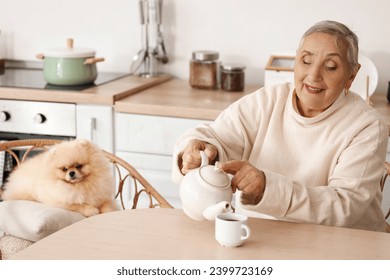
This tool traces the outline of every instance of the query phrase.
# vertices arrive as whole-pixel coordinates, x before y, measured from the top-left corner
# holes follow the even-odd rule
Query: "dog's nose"
[[[70,170],[69,175],[72,179],[75,175],[76,174],[75,171],[71,171]]]

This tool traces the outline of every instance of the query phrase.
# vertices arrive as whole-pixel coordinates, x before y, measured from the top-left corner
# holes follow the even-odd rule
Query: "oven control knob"
[[[0,114],[0,120],[1,122],[5,122],[9,120],[11,117],[11,115],[6,111],[1,111]]]
[[[39,113],[36,115],[35,114],[33,121],[36,123],[44,123],[46,120],[46,118],[43,114]]]

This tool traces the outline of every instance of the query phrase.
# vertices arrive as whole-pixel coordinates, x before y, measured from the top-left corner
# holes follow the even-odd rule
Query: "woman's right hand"
[[[216,147],[208,143],[199,140],[193,139],[187,145],[181,155],[181,162],[179,162],[181,173],[184,175],[193,169],[198,168],[201,164],[201,158],[200,151],[204,150],[209,159],[209,162],[212,163],[217,159],[218,151]]]

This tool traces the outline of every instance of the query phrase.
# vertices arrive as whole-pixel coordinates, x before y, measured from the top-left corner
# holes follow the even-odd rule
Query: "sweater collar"
[[[302,123],[309,124],[310,124],[322,121],[337,110],[346,102],[347,98],[346,94],[342,91],[339,96],[331,106],[317,116],[310,118],[302,116],[299,112],[298,109],[296,101],[296,96],[295,87],[291,85],[290,89],[287,106],[290,112],[296,120]]]

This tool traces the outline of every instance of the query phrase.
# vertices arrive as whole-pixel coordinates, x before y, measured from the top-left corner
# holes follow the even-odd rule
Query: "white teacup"
[[[250,235],[250,230],[247,224],[247,220],[248,220],[247,216],[241,214],[233,213],[224,213],[217,216],[215,220],[215,237],[219,244],[223,246],[230,247],[234,247],[242,245],[246,239],[248,239]]]

